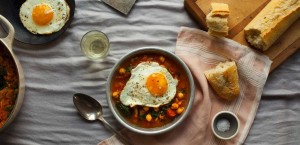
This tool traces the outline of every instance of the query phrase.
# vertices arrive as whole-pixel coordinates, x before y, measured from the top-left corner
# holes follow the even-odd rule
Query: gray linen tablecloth
[[[54,144],[69,145],[94,145],[112,135],[110,131],[98,122],[88,122],[82,119],[77,112],[73,104],[72,97],[74,93],[79,92],[85,93],[94,97],[102,103],[104,107],[104,117],[118,129],[123,128],[114,118],[108,107],[106,100],[105,89],[106,81],[112,67],[124,54],[139,47],[152,46],[160,47],[171,51],[175,51],[176,38],[180,27],[184,26],[198,28],[198,26],[188,14],[184,8],[182,0],[138,0],[130,14],[126,17],[115,11],[100,1],[92,0],[76,0],[76,9],[74,18],[69,29],[60,37],[55,41],[42,45],[28,45],[15,41],[13,46],[15,52],[23,66],[26,80],[26,90],[24,102],[20,112],[16,119],[4,132],[0,133],[0,145],[50,145]],[[299,51],[287,60],[278,68],[270,74],[265,87],[256,118],[245,143],[247,145],[293,145],[300,144],[300,66],[300,53]],[[106,59],[96,62],[88,60],[80,51],[80,40],[83,34],[93,29],[105,32],[109,37],[111,44],[109,55]]]

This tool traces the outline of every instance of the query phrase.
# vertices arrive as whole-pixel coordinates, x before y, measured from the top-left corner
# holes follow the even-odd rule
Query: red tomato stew
[[[111,94],[112,99],[116,107],[120,114],[130,122],[138,126],[145,128],[149,128],[160,127],[165,125],[171,122],[178,116],[184,112],[188,103],[190,90],[189,81],[187,76],[181,67],[175,62],[170,59],[166,56],[159,55],[155,54],[149,54],[145,55],[138,55],[133,57],[126,61],[118,68],[118,72],[115,73],[113,79],[112,77]],[[161,66],[166,68],[173,78],[178,80],[176,88],[176,93],[174,97],[168,104],[162,105],[158,107],[154,107],[140,106],[136,105],[132,107],[124,105],[120,100],[120,95],[131,75],[131,71],[134,67],[143,62],[157,62]]]
[[[0,47],[0,96],[0,128],[4,125],[6,121],[14,107],[18,92],[18,77],[15,64],[11,55],[1,46]]]

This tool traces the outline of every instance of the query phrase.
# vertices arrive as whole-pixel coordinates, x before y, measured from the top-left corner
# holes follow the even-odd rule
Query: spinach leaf
[[[4,66],[0,66],[0,77],[4,77],[6,74],[6,68]]]
[[[153,118],[157,118],[159,116],[159,112],[152,111],[151,114],[151,115]]]
[[[126,106],[119,101],[116,103],[116,108],[118,109],[120,113],[126,117],[131,117],[131,113],[132,115],[130,108],[127,106]]]
[[[130,73],[133,68],[132,66],[129,66],[125,68],[126,72],[129,72]]]
[[[184,89],[182,89],[178,91],[184,94],[186,93],[186,90],[183,88]]]
[[[8,112],[11,112],[13,110],[14,106],[12,105],[13,106],[9,106],[4,109]]]
[[[0,90],[2,90],[5,86],[6,88],[6,80],[4,78],[6,74],[6,70],[4,66],[0,66]]]
[[[146,115],[148,114],[141,114],[139,117],[140,120],[145,120],[146,119]]]
[[[5,86],[6,88],[6,79],[5,81],[4,77],[0,76],[0,90],[2,90]]]

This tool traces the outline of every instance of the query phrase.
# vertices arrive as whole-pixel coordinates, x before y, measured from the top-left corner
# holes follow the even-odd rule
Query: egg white
[[[70,9],[68,5],[65,0],[27,0],[21,5],[19,16],[25,28],[34,34],[50,34],[59,31],[65,24],[68,21],[70,13]],[[41,26],[42,25],[37,25],[34,21],[32,17],[32,12],[35,6],[43,3],[49,5],[53,9],[54,15],[52,20],[49,24]]]
[[[131,77],[130,77],[120,95],[120,101],[125,105],[133,107],[133,106],[138,105],[152,107],[158,107],[165,104],[169,103],[174,97],[176,93],[176,88],[178,81],[177,79],[174,79],[167,69],[159,65],[158,63],[154,62],[143,62],[139,64],[135,68],[131,70]],[[165,76],[168,83],[168,87],[166,93],[162,96],[153,96],[148,90],[146,86],[147,77],[154,73],[161,73]]]

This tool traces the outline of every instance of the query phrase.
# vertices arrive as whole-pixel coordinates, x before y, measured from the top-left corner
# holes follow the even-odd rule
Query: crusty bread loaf
[[[300,15],[300,0],[273,0],[268,3],[268,4],[244,29],[246,38],[249,43],[256,48],[263,51],[267,50],[279,37],[280,35],[286,31],[288,27],[298,19]]]
[[[208,29],[208,33],[211,35],[218,36],[227,36],[228,34],[228,20],[227,20],[229,13],[229,8],[227,4],[221,3],[211,3],[212,9],[208,15],[207,13],[206,20],[207,25]]]
[[[232,100],[238,97],[240,93],[239,80],[237,68],[236,63],[233,61],[225,61],[227,62],[222,62],[218,64],[215,68],[205,71],[204,73],[209,83],[218,95],[220,97],[227,100]]]

